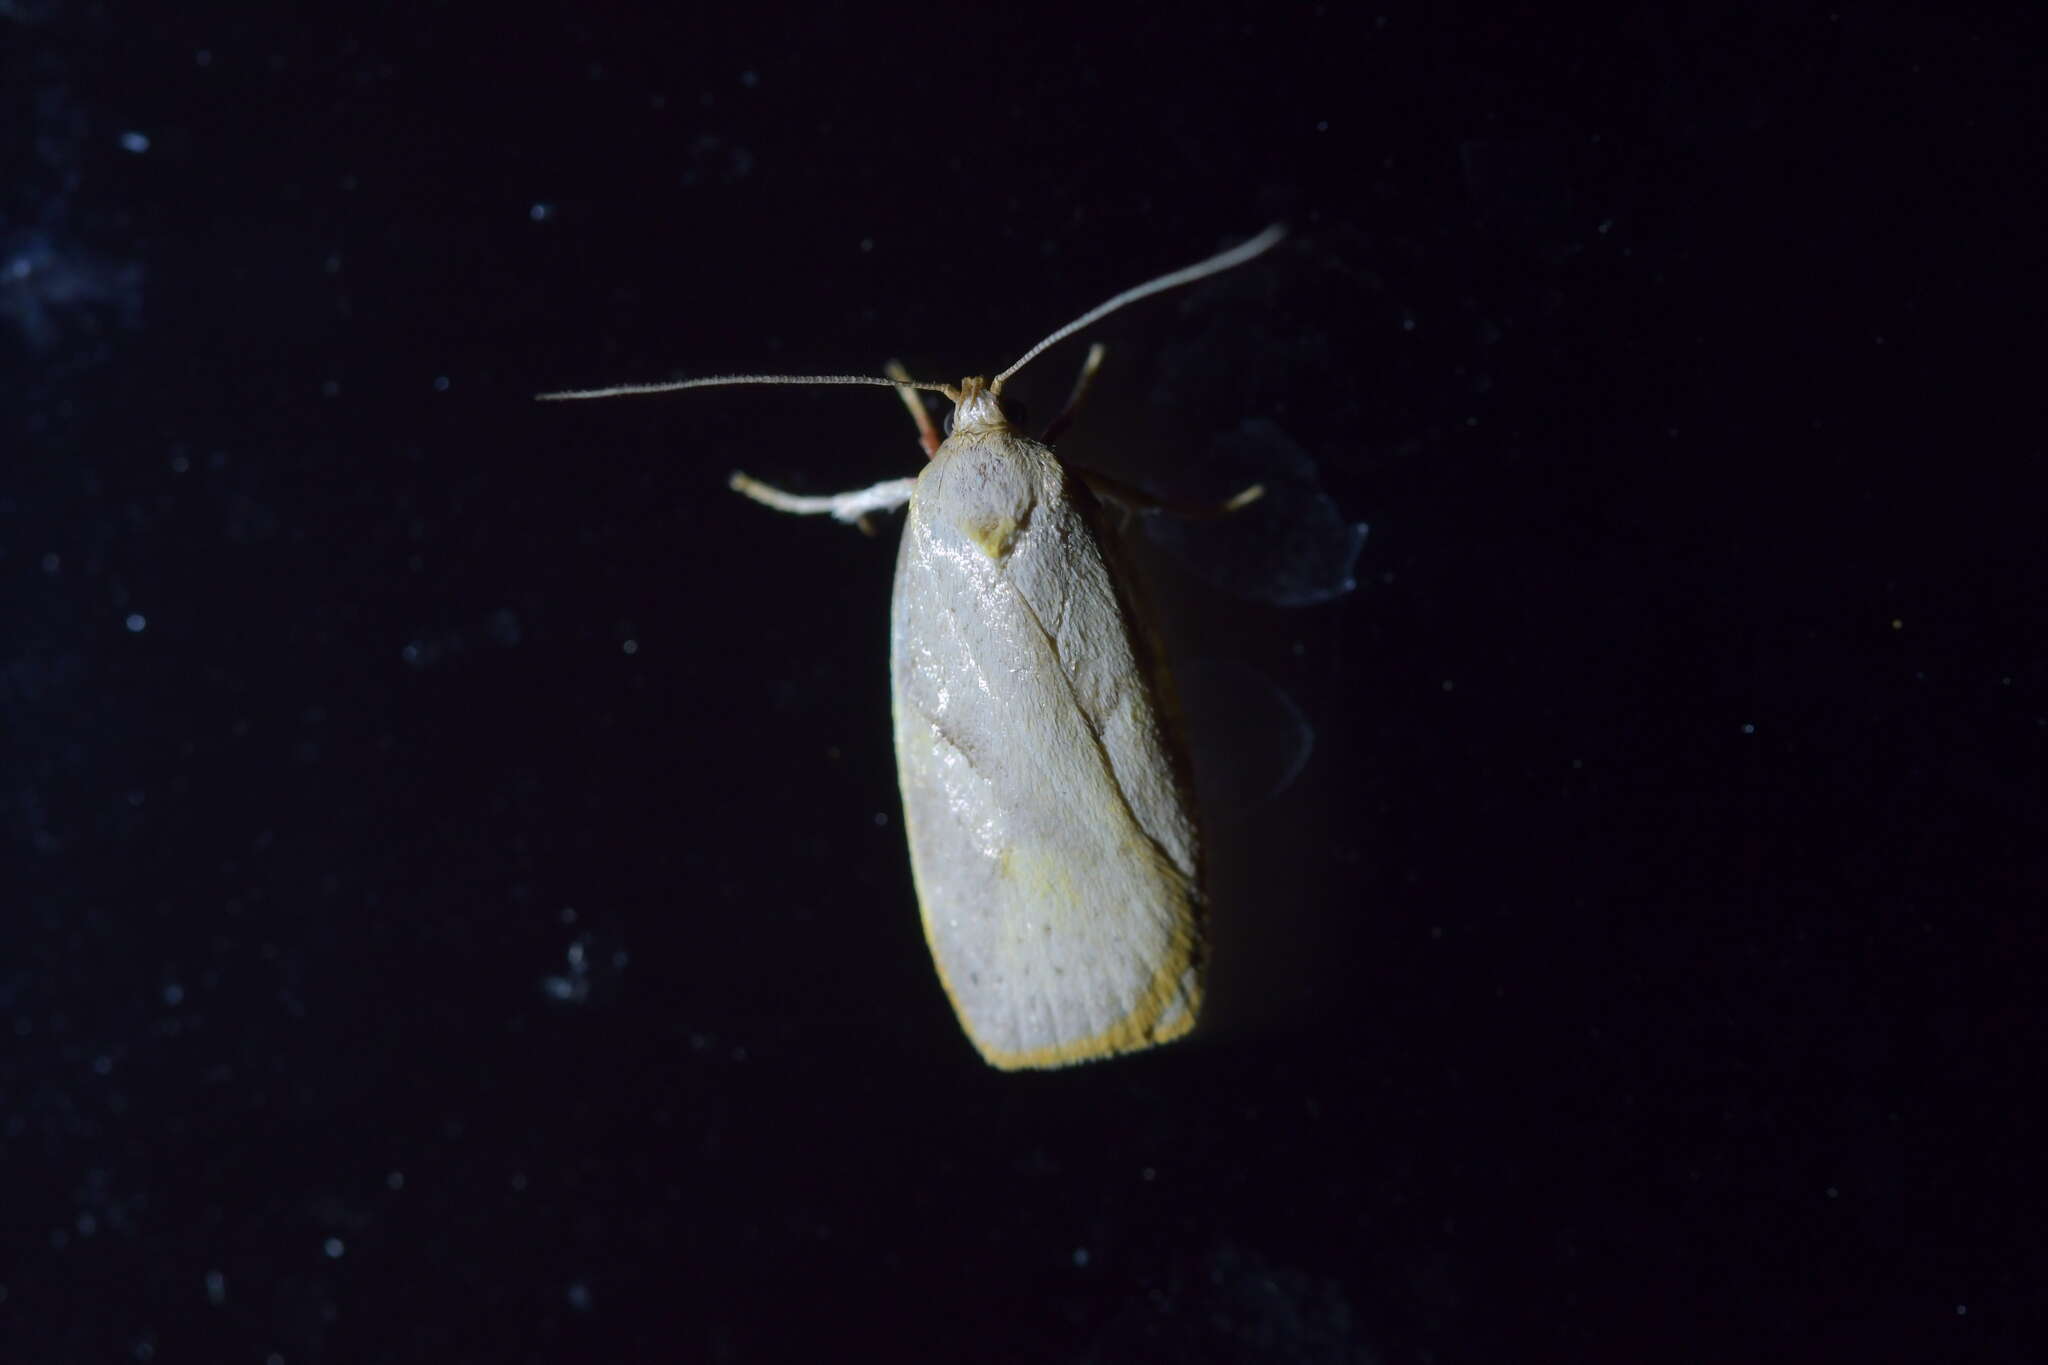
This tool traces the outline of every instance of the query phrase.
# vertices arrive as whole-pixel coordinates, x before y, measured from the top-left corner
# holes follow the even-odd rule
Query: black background
[[[3,5],[0,626],[6,852],[0,931],[0,1326],[7,1360],[1742,1360],[2025,1355],[2042,1255],[2023,1211],[1933,1178],[1922,1140],[1993,1110],[2032,1034],[1970,943],[2019,949],[2042,890],[2044,680],[2037,538],[2038,368],[2006,328],[2034,318],[2041,49],[2027,6],[1624,5],[1598,21],[1539,6],[1215,6],[1015,12],[642,5],[69,5]],[[1158,1054],[1046,1075],[990,1072],[960,1037],[922,947],[895,803],[884,666],[893,541],[752,508],[723,489],[729,468],[818,492],[915,472],[908,423],[886,391],[744,389],[573,407],[535,406],[536,389],[745,370],[985,373],[1112,292],[1277,221],[1294,235],[1258,265],[1118,316],[1096,400],[1062,450],[1182,496],[1227,492],[1215,437],[1263,418],[1309,455],[1335,508],[1372,526],[1352,593],[1289,609],[1214,590],[1189,558],[1152,557],[1179,651],[1265,681],[1314,731],[1309,766],[1278,796],[1212,818],[1218,952],[1208,1027]],[[1939,1109],[1908,1100],[1900,1074],[1936,1057],[1954,1084]],[[1081,348],[1070,343],[1019,384],[1055,404]]]

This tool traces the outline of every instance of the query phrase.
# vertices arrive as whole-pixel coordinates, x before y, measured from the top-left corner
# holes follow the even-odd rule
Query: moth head
[[[961,432],[994,431],[1006,430],[1013,426],[995,387],[982,377],[972,377],[963,380],[948,396],[953,399],[954,407],[944,420],[945,431],[948,436]]]

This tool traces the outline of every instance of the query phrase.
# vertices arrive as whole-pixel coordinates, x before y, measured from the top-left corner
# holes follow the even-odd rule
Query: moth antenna
[[[796,376],[784,375],[735,375],[639,384],[617,385],[594,389],[545,392],[536,395],[536,401],[562,401],[658,394],[703,387],[739,385],[871,385],[898,388],[906,387],[939,392],[957,402],[959,395],[956,386],[936,382],[866,376],[840,375]]]
[[[990,391],[999,395],[1004,383],[1038,355],[1059,342],[1129,304],[1150,296],[1239,266],[1266,252],[1286,236],[1286,227],[1281,224],[1274,224],[1244,243],[1195,264],[1156,278],[1123,291],[1045,338],[990,383]]]

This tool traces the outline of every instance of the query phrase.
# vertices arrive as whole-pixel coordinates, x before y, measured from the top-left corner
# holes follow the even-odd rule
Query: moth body
[[[1186,1033],[1200,1008],[1201,961],[1196,830],[1162,737],[1152,685],[1141,668],[1126,611],[1078,489],[1050,449],[1009,427],[996,400],[967,381],[952,429],[911,492],[892,599],[891,666],[896,752],[911,858],[926,935],[946,990],[971,1041],[991,1064],[1006,1068],[1051,1066],[1148,1047]]]

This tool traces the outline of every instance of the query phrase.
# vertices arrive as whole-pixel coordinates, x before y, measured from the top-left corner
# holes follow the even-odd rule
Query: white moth
[[[896,755],[912,868],[927,939],[943,985],[968,1036],[989,1064],[1005,1069],[1054,1067],[1143,1049],[1187,1034],[1200,1011],[1205,955],[1197,834],[1186,795],[1166,748],[1154,685],[1140,665],[1145,651],[1093,524],[1094,500],[1046,444],[1018,431],[1001,406],[1003,384],[1048,347],[1135,300],[1233,268],[1269,250],[1284,234],[1277,225],[1239,247],[1121,293],[1045,339],[992,381],[970,377],[953,386],[894,377],[745,375],[548,394],[543,399],[593,398],[729,384],[895,384],[917,420],[929,460],[921,475],[832,496],[795,496],[734,473],[732,488],[775,509],[861,523],[871,514],[909,505],[891,603],[891,671]],[[941,442],[915,390],[938,390],[954,403],[948,434]],[[1072,412],[1102,356],[1095,347],[1052,437]]]

